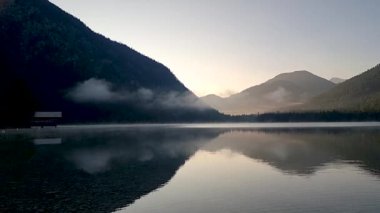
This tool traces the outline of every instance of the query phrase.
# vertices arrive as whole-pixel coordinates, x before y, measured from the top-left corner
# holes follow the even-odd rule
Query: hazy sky
[[[265,81],[280,73],[298,70],[307,70],[326,78],[336,77],[349,78],[372,67],[380,62],[380,0],[374,0],[50,0],[55,4],[79,18],[95,31],[117,41],[121,42],[166,65],[187,87],[200,96],[213,93],[225,96],[232,92],[236,92]]]

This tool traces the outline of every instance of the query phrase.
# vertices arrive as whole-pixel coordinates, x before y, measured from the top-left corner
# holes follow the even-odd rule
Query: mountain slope
[[[236,94],[217,102],[211,103],[206,99],[201,99],[222,112],[230,114],[244,114],[259,113],[275,111],[284,109],[288,107],[301,104],[313,97],[322,93],[335,86],[335,84],[327,80],[317,76],[307,71],[297,71],[289,73],[283,73],[259,85],[251,87],[237,94]]]
[[[92,31],[76,18],[68,14],[46,0],[1,0],[0,5],[0,95],[2,102],[0,107],[1,125],[11,126],[24,121],[36,110],[49,111],[63,111],[65,122],[104,122],[127,121],[163,121],[195,119],[208,119],[220,116],[217,112],[205,106],[163,65],[147,57],[124,45],[110,40]]]
[[[214,94],[209,94],[211,95],[207,95],[199,98],[203,101],[203,102],[214,108],[218,108],[219,106],[223,104],[224,100],[225,99],[219,96]]]
[[[373,111],[380,112],[380,64],[363,73],[352,78],[338,85],[332,89],[312,99],[300,107],[299,109],[316,111],[323,110],[334,110],[357,111]]]
[[[345,81],[346,79],[339,78],[335,77],[334,77],[330,79],[330,81],[336,84],[339,84]]]

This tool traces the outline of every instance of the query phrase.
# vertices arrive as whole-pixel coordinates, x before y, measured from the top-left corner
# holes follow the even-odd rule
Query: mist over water
[[[43,129],[19,131],[10,131],[0,134],[0,153],[2,157],[0,161],[0,210],[31,212],[37,211],[124,212],[303,212],[375,212],[379,209],[380,151],[380,130],[376,123],[337,123],[328,125],[323,123],[308,124],[233,124],[128,125],[67,126],[54,129]]]

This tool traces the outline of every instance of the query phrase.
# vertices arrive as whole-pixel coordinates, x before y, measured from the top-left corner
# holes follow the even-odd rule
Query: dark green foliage
[[[233,122],[334,122],[367,121],[380,121],[380,112],[353,112],[331,111],[322,111],[318,112],[278,112],[258,114],[244,115],[231,116],[227,116],[227,120]]]
[[[194,109],[148,109],[131,101],[127,103],[105,103],[101,104],[87,103],[77,103],[67,99],[67,92],[79,83],[92,78],[104,80],[111,83],[110,90],[115,91],[135,91],[141,88],[146,88],[153,91],[157,94],[163,94],[174,91],[180,94],[185,93],[195,97],[165,66],[145,56],[122,44],[110,40],[92,31],[76,18],[66,13],[46,0],[17,0],[4,5],[0,11],[0,95],[1,99],[0,118],[0,127],[25,125],[30,119],[31,113],[37,110],[44,111],[62,111],[64,116],[64,122],[109,122],[144,121],[148,122],[189,120],[205,120],[219,118],[220,114],[211,109],[202,110]]]
[[[314,122],[312,121],[319,122],[334,122],[343,121],[347,122],[352,121],[380,121],[380,113],[376,112],[350,112],[328,111],[323,111],[321,112],[297,112],[267,113],[261,114],[257,116],[257,121],[262,122]]]
[[[363,73],[352,78],[338,85],[332,89],[318,96],[311,100],[306,104],[300,107],[299,109],[306,110],[332,110],[349,111],[372,112],[380,112],[380,64]]]

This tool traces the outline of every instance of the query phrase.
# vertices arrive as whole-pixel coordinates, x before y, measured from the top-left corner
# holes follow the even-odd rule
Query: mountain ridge
[[[0,12],[0,76],[0,98],[4,101],[0,108],[1,126],[7,125],[14,126],[11,122],[20,123],[25,123],[32,115],[34,111],[63,111],[64,117],[64,122],[73,123],[89,122],[162,121],[173,121],[193,119],[205,120],[221,116],[216,111],[201,103],[195,95],[179,81],[176,77],[167,67],[121,43],[113,41],[93,31],[78,19],[59,8],[46,0],[9,1]],[[86,99],[78,100],[72,97],[82,97],[86,95]]]
[[[370,111],[380,112],[380,63],[372,68],[353,77],[339,84],[335,87],[328,91],[320,95],[313,98],[303,105],[299,107],[293,110],[319,111],[331,110],[348,111],[361,111],[365,112]]]
[[[202,100],[222,112],[229,114],[252,114],[268,112],[281,110],[284,108],[295,105],[301,104],[305,101],[335,86],[335,84],[308,71],[301,70],[303,71],[297,71],[279,74],[261,84],[250,87],[238,93],[222,99],[214,99],[210,102],[210,97],[202,97]]]
[[[342,83],[343,82],[347,80],[345,79],[340,78],[336,77],[334,77],[330,79],[330,81],[336,84]]]

